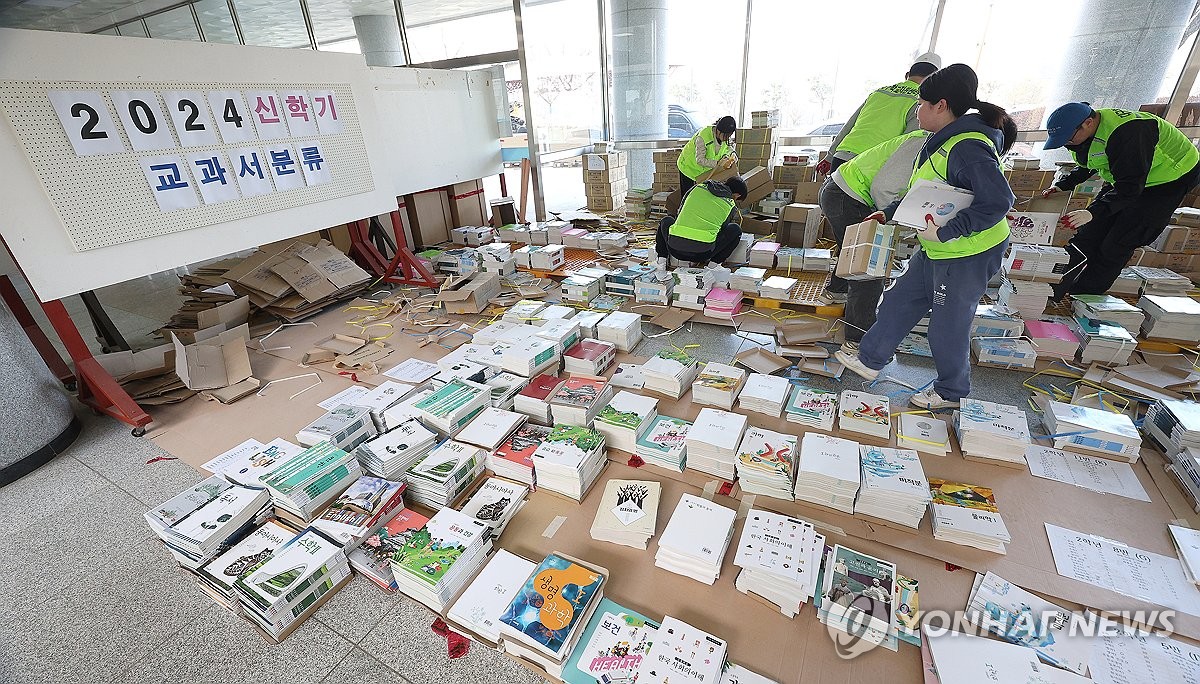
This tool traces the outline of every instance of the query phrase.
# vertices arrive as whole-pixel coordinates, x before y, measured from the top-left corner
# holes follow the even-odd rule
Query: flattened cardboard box
[[[369,274],[328,242],[323,241],[315,246],[311,246],[300,250],[292,257],[275,266],[271,270],[282,278],[308,302],[317,302],[340,291],[369,280]]]
[[[198,325],[196,329],[180,328],[165,328],[160,331],[165,337],[168,332],[174,334],[185,344],[190,344],[210,336],[202,333],[211,330],[223,331],[248,322],[250,302],[248,295],[242,297],[210,309],[197,312],[196,316]]]
[[[443,304],[447,312],[457,314],[478,313],[486,307],[489,300],[499,294],[501,287],[500,278],[497,274],[488,272],[479,272],[466,280],[451,284],[437,293],[437,300]]]
[[[245,380],[252,374],[246,343],[250,340],[248,325],[244,324],[233,329],[222,332],[208,339],[184,346],[177,337],[172,336],[175,354],[176,372],[187,388],[195,390],[223,388]]]

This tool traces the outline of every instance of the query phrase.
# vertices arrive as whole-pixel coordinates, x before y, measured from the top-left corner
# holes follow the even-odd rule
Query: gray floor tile
[[[133,437],[125,426],[105,416],[95,416],[88,411],[82,417],[84,425],[82,434],[70,453],[82,462],[133,496],[147,508],[159,504],[202,479],[201,474],[180,460],[168,460],[148,463],[152,458],[172,456],[150,440]]]
[[[384,617],[402,597],[398,592],[388,593],[363,576],[355,574],[351,581],[325,604],[316,616],[322,623],[353,643],[359,643]]]
[[[356,647],[328,676],[325,681],[331,684],[345,683],[362,684],[409,684],[405,679],[373,657]]]
[[[8,539],[12,533],[25,529],[45,519],[45,510],[36,515],[32,515],[31,502],[39,502],[53,513],[70,507],[80,500],[91,497],[97,490],[110,483],[68,453],[57,456],[50,462],[21,479],[0,489],[0,540]]]

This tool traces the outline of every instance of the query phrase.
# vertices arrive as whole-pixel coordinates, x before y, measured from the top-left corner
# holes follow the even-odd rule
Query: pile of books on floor
[[[748,264],[753,267],[760,267],[766,269],[774,268],[776,264],[776,257],[781,245],[777,242],[764,240],[760,240],[753,245],[750,250]]]
[[[180,564],[189,569],[195,570],[229,548],[270,513],[271,497],[267,491],[231,484],[219,475],[214,475],[143,514],[149,525]]]
[[[1046,308],[1048,299],[1053,296],[1053,290],[1050,284],[1043,282],[1003,278],[998,293],[998,302],[1008,309],[1017,311],[1024,320],[1036,320],[1043,314]]]
[[[531,420],[547,425],[553,422],[549,400],[562,384],[563,380],[556,376],[543,374],[535,377],[514,398],[513,410],[529,416]]]
[[[1140,295],[1148,295],[1182,296],[1193,287],[1191,280],[1169,269],[1140,266],[1130,267],[1131,273],[1141,281]]]
[[[1073,311],[1076,317],[1101,320],[1119,325],[1135,336],[1139,333],[1146,316],[1141,310],[1122,299],[1108,295],[1071,295]]]
[[[601,473],[607,461],[604,436],[591,428],[572,425],[556,424],[551,432],[537,448],[532,457],[538,489],[556,492],[577,501],[582,500]]]
[[[803,264],[800,268],[805,271],[824,273],[828,273],[835,263],[832,253],[832,250],[823,248],[805,248],[803,251]]]
[[[282,438],[278,438],[265,445],[257,440],[249,439],[203,464],[202,468],[212,473],[221,475],[230,482],[256,488],[262,488],[260,477],[270,473],[279,464],[301,453],[305,449]]]
[[[1187,296],[1175,296],[1143,295],[1137,304],[1148,316],[1142,326],[1142,331],[1147,338],[1173,340],[1194,344],[1200,340],[1200,303]]]
[[[409,540],[415,533],[426,525],[428,517],[409,508],[401,507],[393,511],[382,527],[367,537],[347,554],[351,568],[368,578],[386,591],[396,591],[397,585],[392,568],[392,558]]]
[[[491,388],[490,403],[492,407],[507,410],[512,410],[516,394],[527,386],[531,379],[504,371],[488,379],[483,383]]]
[[[632,351],[642,339],[641,322],[641,314],[613,311],[597,324],[597,336],[599,340],[611,342],[616,345],[617,349],[627,353]]]
[[[403,494],[407,484],[369,476],[362,476],[322,512],[313,522],[312,527],[346,547],[353,548],[364,538],[376,532],[389,518],[393,511],[404,507]]]
[[[607,572],[558,553],[548,556],[536,567],[505,609],[500,618],[500,632],[505,652],[515,657],[525,659],[545,669],[552,677],[561,678],[566,664],[602,599]],[[562,591],[570,585],[571,589],[567,592]]]
[[[888,397],[855,390],[843,390],[838,403],[839,429],[855,433],[877,437],[886,440],[891,438],[890,402]]]
[[[950,482],[936,478],[930,478],[929,483],[932,498],[930,506],[933,537],[937,539],[1001,554],[1006,554],[1006,544],[1011,541],[1011,537],[998,510],[992,489],[976,485]]]
[[[698,361],[684,350],[670,345],[662,349],[643,364],[642,371],[644,378],[644,389],[662,394],[677,400],[690,389],[697,376],[698,370]]]
[[[791,393],[785,406],[787,421],[809,426],[820,430],[831,431],[837,414],[838,398],[837,394],[800,385],[791,386]]]
[[[673,305],[692,310],[701,310],[705,307],[707,294],[715,284],[715,274],[713,270],[704,268],[688,268],[676,268],[672,273],[675,284],[672,294],[672,301]]]
[[[448,508],[443,508],[433,515],[423,527],[415,531],[392,557],[392,569],[399,591],[439,613],[445,610],[482,565],[492,548],[487,525],[461,512]]]
[[[745,292],[758,292],[763,281],[767,274],[766,269],[762,268],[756,268],[752,266],[744,266],[732,272],[729,283],[729,289]]]
[[[622,390],[617,392],[597,416],[593,427],[604,436],[608,447],[635,454],[637,439],[648,429],[658,416],[657,407],[658,399]]]
[[[1025,411],[1015,406],[994,403],[965,397],[960,403],[960,408],[954,412],[954,427],[964,458],[1025,467],[1025,453],[1031,442]]]
[[[1114,282],[1107,291],[1111,294],[1137,295],[1141,293],[1142,281],[1132,269],[1131,267],[1124,267]]]
[[[1133,335],[1122,326],[1095,319],[1089,319],[1076,316],[1072,318],[1071,329],[1081,341],[1080,360],[1085,367],[1094,362],[1109,366],[1126,365],[1138,342]]]
[[[785,616],[793,619],[804,603],[814,596],[826,537],[817,533],[811,523],[777,513],[752,508],[748,513],[734,556],[734,564],[741,569],[735,581],[736,588],[743,593],[754,593],[777,605]]]
[[[1185,448],[1169,458],[1170,463],[1166,468],[1167,472],[1174,476],[1181,490],[1195,511],[1200,513],[1200,451],[1192,448]]]
[[[692,403],[697,404],[714,406],[727,410],[731,410],[746,381],[747,375],[746,371],[737,367],[715,362],[708,362],[695,379],[695,383],[692,387]]]
[[[311,447],[323,442],[328,442],[342,450],[352,450],[361,443],[376,434],[375,424],[371,418],[369,409],[345,404],[340,404],[296,433],[296,439],[302,446]]]
[[[1043,358],[1047,357],[1068,360],[1074,360],[1079,348],[1079,339],[1066,324],[1057,322],[1034,320],[1025,322],[1025,330],[1035,349],[1038,357]]]
[[[759,295],[768,298],[782,300],[790,299],[790,293],[799,281],[794,278],[790,278],[782,276],[772,276],[765,279],[761,284],[759,290]]]
[[[912,450],[861,445],[860,450],[862,482],[855,504],[855,512],[912,528],[917,528],[931,499],[928,483],[918,454]]]
[[[946,423],[936,416],[916,413],[904,412],[899,417],[897,428],[897,446],[939,456],[945,456],[950,450],[948,431]]]
[[[740,312],[742,308],[743,291],[738,289],[731,289],[720,287],[714,287],[708,293],[703,313],[708,317],[727,320],[732,320],[734,316]]]
[[[655,559],[655,566],[712,585],[719,576],[722,562],[732,537],[736,515],[735,511],[686,492],[681,498],[660,538]]]
[[[778,433],[751,425],[745,431],[738,449],[736,471],[743,492],[790,500],[794,498],[795,466],[797,456],[795,436]]]
[[[791,385],[787,378],[755,372],[749,374],[738,396],[738,406],[742,409],[778,418],[781,414],[787,401]]]
[[[591,425],[601,410],[606,406],[613,396],[613,390],[607,379],[601,376],[573,376],[564,381],[550,398],[549,402],[554,423],[582,426]]]
[[[201,567],[194,575],[200,588],[223,607],[236,614],[240,613],[240,604],[233,584],[242,574],[267,558],[295,535],[294,531],[273,520],[269,520],[242,540]]]
[[[1074,405],[1046,399],[1042,419],[1051,435],[1060,435],[1054,438],[1053,448],[1134,463],[1140,458],[1141,436],[1128,415],[1120,413]]]
[[[504,348],[500,361],[500,367],[505,370],[524,377],[532,377],[548,369],[555,367],[560,357],[560,353],[555,342],[538,336],[533,336],[510,344]]]
[[[1148,434],[1159,447],[1170,456],[1184,449],[1192,448],[1200,450],[1200,404],[1191,401],[1163,399],[1152,404],[1147,411],[1143,424]]]
[[[513,432],[499,448],[485,457],[487,468],[499,476],[531,486],[535,485],[535,477],[532,456],[538,447],[551,432],[551,428],[533,423],[526,423]]]
[[[543,302],[534,300],[521,300],[507,309],[502,317],[503,321],[519,324],[528,324],[541,321],[540,314],[547,305]]]
[[[427,454],[437,442],[438,435],[427,428],[417,419],[410,419],[401,423],[394,428],[362,444],[356,449],[355,454],[364,469],[369,473],[377,477],[394,480],[402,477],[413,464]]]
[[[349,580],[350,570],[346,556],[341,546],[325,537],[310,527],[302,530],[272,552],[261,563],[246,571],[233,584],[244,616],[253,624],[276,641],[280,641],[320,606],[322,598],[333,593]]]
[[[499,537],[507,525],[525,503],[529,489],[526,485],[491,476],[474,492],[461,509],[463,513],[482,522],[490,528],[490,534],[495,537]]]
[[[686,448],[686,438],[692,424],[682,419],[659,415],[651,423],[648,429],[637,439],[635,452],[645,463],[665,468],[677,472],[683,472],[686,466],[687,457]]]
[[[490,406],[491,388],[485,385],[455,378],[414,405],[421,414],[422,422],[442,434],[452,436],[456,434],[479,413],[486,407]]]
[[[691,682],[698,683],[717,682],[737,684],[734,680],[723,677],[722,670],[729,646],[723,640],[669,615],[664,617],[658,629],[650,657],[643,657],[631,681],[648,682]],[[746,684],[750,684],[750,680],[742,679]]]
[[[304,524],[312,521],[318,512],[361,476],[361,466],[355,457],[335,447],[330,442],[322,442],[281,463],[267,475],[261,478],[262,485],[269,491],[272,500],[279,511],[288,513]]]
[[[712,408],[703,408],[698,414],[686,437],[687,459],[687,467],[728,480],[734,479],[736,473],[737,449],[748,420],[743,415]]]
[[[977,363],[983,365],[1006,368],[1020,368],[1031,369],[1035,367],[1038,354],[1032,343],[1026,339],[1014,337],[973,337],[971,341],[971,349]]]
[[[563,354],[564,370],[567,374],[576,375],[603,375],[615,360],[616,348],[614,343],[590,339],[582,339]]]
[[[1004,271],[1009,279],[1038,280],[1054,283],[1060,282],[1071,258],[1065,248],[1045,245],[1015,243],[1010,246],[1009,253],[1004,262]]]
[[[590,530],[590,535],[593,539],[643,549],[647,548],[648,541],[655,531],[659,501],[661,496],[661,484],[656,481],[623,480],[612,479],[607,482],[597,512]]]
[[[430,453],[410,467],[404,478],[409,485],[409,493],[413,501],[435,510],[450,504],[463,494],[483,471],[483,454],[477,447],[465,443],[448,440],[433,449]]]
[[[797,500],[831,508],[851,515],[854,511],[855,499],[860,487],[862,472],[860,458],[860,445],[854,441],[806,431],[802,439],[799,459],[796,466],[797,471],[794,496]]]
[[[1024,321],[1014,313],[992,304],[981,304],[977,305],[975,317],[972,324],[971,337],[1019,337],[1023,331]]]
[[[503,549],[497,549],[480,572],[455,601],[446,617],[457,626],[467,630],[490,646],[496,647],[500,639],[500,618],[512,599],[531,576],[537,564]]]
[[[546,322],[537,330],[536,337],[553,342],[556,354],[561,356],[565,351],[573,346],[581,338],[580,327],[579,323],[569,318],[558,318]],[[571,313],[575,311],[570,308]]]
[[[499,447],[507,438],[510,434],[528,419],[526,415],[519,413],[488,406],[460,431],[455,440],[479,447],[485,452],[490,453]]]

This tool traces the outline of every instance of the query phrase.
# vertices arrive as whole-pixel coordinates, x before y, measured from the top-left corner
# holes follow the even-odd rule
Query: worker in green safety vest
[[[736,120],[731,116],[724,116],[712,124],[698,130],[685,145],[678,158],[677,165],[680,176],[680,193],[685,196],[697,182],[707,179],[706,175],[718,170],[732,168],[737,160],[729,145],[737,127]]]
[[[1001,268],[1010,232],[1006,217],[1015,199],[998,161],[1016,140],[1017,126],[1003,109],[977,98],[978,76],[966,64],[953,64],[930,75],[919,87],[919,127],[931,133],[915,160],[908,187],[923,179],[967,190],[973,194],[971,203],[947,219],[927,214],[917,234],[921,249],[909,260],[905,271],[885,290],[874,325],[863,335],[856,354],[841,348],[834,354],[847,370],[873,381],[890,360],[898,345],[921,319],[929,315],[928,339],[937,373],[936,379],[911,398],[911,403],[928,411],[955,407],[970,393],[970,355],[971,329],[977,306],[991,279]],[[890,220],[901,202],[896,200],[867,219]]]
[[[708,181],[694,186],[683,199],[677,216],[665,216],[660,223],[656,237],[656,257],[659,270],[666,271],[669,256],[684,262],[690,262],[716,269],[730,257],[740,241],[741,233],[739,222],[740,214],[735,203],[747,195],[747,186],[742,178],[735,176],[724,181]]]
[[[818,163],[816,170],[819,175],[827,175],[841,164],[868,149],[902,134],[917,130],[916,112],[918,97],[918,89],[923,80],[940,67],[941,59],[937,54],[931,52],[918,56],[905,75],[905,80],[896,84],[880,88],[871,93],[843,126],[833,141],[826,157]]]
[[[1043,196],[1071,190],[1094,174],[1104,181],[1103,188],[1087,208],[1070,212],[1060,219],[1062,225],[1078,232],[1068,242],[1071,256],[1066,277],[1053,289],[1056,300],[1070,294],[1106,294],[1136,249],[1156,241],[1187,194],[1200,181],[1200,153],[1188,137],[1164,119],[1145,112],[1106,108],[1094,109],[1086,102],[1071,102],[1060,107],[1048,116],[1045,149],[1068,148],[1079,167],[1043,192]]]

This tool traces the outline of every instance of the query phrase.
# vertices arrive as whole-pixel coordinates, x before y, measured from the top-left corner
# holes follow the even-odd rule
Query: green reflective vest
[[[959,237],[944,243],[929,241],[920,238],[921,232],[917,233],[922,247],[930,259],[944,259],[966,257],[984,252],[1005,241],[1010,236],[1010,229],[1005,217],[992,227],[963,237]],[[910,187],[917,181],[923,179],[941,183],[947,183],[947,168],[950,151],[959,142],[969,139],[982,140],[995,153],[994,143],[985,135],[979,132],[966,132],[951,137],[932,153],[926,161],[915,168],[910,181]],[[997,168],[999,173],[999,159],[997,155]]]
[[[1163,119],[1150,113],[1120,109],[1096,109],[1101,119],[1088,150],[1086,159],[1074,152],[1077,163],[1093,170],[1107,183],[1114,184],[1114,178],[1110,169],[1106,150],[1107,142],[1114,130],[1129,121],[1151,119],[1157,122],[1159,135],[1145,187],[1160,185],[1176,180],[1192,169],[1200,159],[1200,152],[1182,132]]]
[[[675,221],[668,230],[670,235],[708,244],[714,243],[719,231],[734,207],[734,199],[719,197],[710,192],[705,185],[701,184],[690,190],[685,198]]]
[[[849,188],[865,206],[875,208],[871,193],[871,187],[877,174],[900,147],[910,140],[919,137],[924,138],[930,134],[926,131],[919,129],[912,132],[898,136],[870,148],[841,164],[834,173],[840,174]]]
[[[874,146],[905,133],[910,110],[917,105],[919,84],[911,81],[906,81],[878,89],[869,95],[860,109],[852,129],[840,142],[836,149],[829,152],[846,151],[857,155]]]
[[[700,165],[696,160],[696,136],[693,136],[686,144],[681,152],[677,162],[677,167],[679,171],[689,178],[694,180],[711,170]],[[707,159],[718,161],[729,153],[729,147],[727,142],[716,144],[714,126],[707,126],[696,133],[705,144],[704,155]]]

